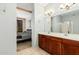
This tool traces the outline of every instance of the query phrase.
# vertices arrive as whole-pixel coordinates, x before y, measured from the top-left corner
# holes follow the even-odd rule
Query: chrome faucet
[[[67,35],[71,32],[68,31],[68,32],[63,35],[67,36],[69,36]]]
[[[63,34],[66,36],[67,36],[67,33]]]

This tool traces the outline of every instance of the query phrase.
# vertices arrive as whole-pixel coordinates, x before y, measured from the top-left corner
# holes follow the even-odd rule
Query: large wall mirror
[[[59,15],[53,17],[51,23],[51,29],[52,27],[51,32],[64,33],[68,33],[79,34],[79,10],[77,10],[69,12]]]

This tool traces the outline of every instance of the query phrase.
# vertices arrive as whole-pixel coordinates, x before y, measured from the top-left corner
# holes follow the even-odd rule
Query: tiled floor
[[[43,50],[39,48],[32,48],[31,45],[31,41],[24,41],[26,42],[18,43],[17,48],[17,55],[50,55],[48,53]]]
[[[48,53],[43,50],[39,48],[31,48],[33,47],[22,50],[16,53],[19,55],[50,55]]]
[[[31,41],[24,41],[17,43],[17,51],[19,52],[20,51],[28,48],[31,47]]]

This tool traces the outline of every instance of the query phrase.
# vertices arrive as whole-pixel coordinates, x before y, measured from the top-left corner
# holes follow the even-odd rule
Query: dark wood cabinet
[[[43,35],[39,35],[39,47],[51,54],[54,55],[58,55],[62,53],[60,51],[61,45],[60,41],[62,40],[58,40],[58,39],[53,37],[53,38],[50,36]]]
[[[39,47],[51,54],[54,55],[79,55],[79,41],[76,41],[62,38],[55,37],[46,35],[39,34]]]
[[[39,47],[47,51],[48,49],[48,41],[47,36],[41,35],[39,35]]]
[[[50,37],[48,38],[49,40],[49,48],[48,46],[49,50],[48,48],[49,53],[53,55],[53,54],[56,55],[60,55],[61,54],[60,50],[61,46],[60,40],[61,42],[60,38],[58,41],[58,39],[53,37],[54,38]]]
[[[62,40],[62,54],[65,55],[79,55],[79,42],[77,41],[69,40],[66,39]]]

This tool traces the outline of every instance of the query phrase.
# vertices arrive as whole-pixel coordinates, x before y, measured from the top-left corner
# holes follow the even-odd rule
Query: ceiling
[[[33,3],[17,3],[17,7],[24,8],[24,9],[31,10],[32,12],[33,8]]]

